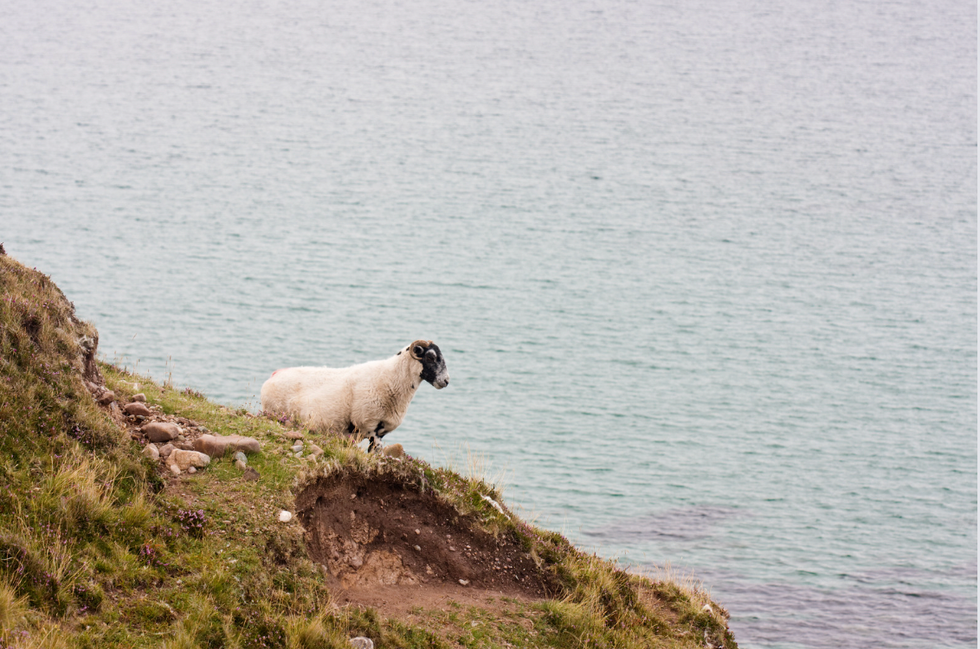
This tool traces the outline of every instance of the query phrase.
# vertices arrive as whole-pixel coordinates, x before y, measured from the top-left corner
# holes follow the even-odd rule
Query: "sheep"
[[[395,429],[402,423],[409,405],[423,379],[439,390],[449,384],[449,375],[439,347],[430,341],[416,340],[388,359],[371,361],[345,368],[313,367],[297,367],[276,370],[261,388],[261,406],[266,413],[289,416],[309,426],[313,431],[352,435],[359,441],[366,437],[370,439],[369,451],[381,449],[381,438]]]

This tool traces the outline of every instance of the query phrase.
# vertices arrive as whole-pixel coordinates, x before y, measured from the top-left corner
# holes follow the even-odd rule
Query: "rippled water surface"
[[[273,369],[294,364],[342,365],[387,356],[417,337],[434,339],[446,355],[453,383],[441,392],[422,386],[403,426],[386,439],[429,461],[466,467],[469,455],[483,458],[490,478],[502,474],[508,501],[577,542],[639,568],[667,564],[698,575],[729,610],[740,647],[971,647],[977,643],[977,299],[976,5],[963,2],[688,2],[671,6],[627,1],[211,2],[133,3],[113,0],[0,2],[0,239],[15,258],[50,274],[100,332],[104,356],[227,402],[256,408],[258,387]]]

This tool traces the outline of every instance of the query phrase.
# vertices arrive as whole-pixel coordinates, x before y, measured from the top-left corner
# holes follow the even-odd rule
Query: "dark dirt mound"
[[[431,492],[423,492],[392,477],[342,474],[319,479],[305,488],[297,497],[296,509],[306,532],[306,542],[311,558],[323,564],[332,579],[350,601],[364,601],[381,588],[390,597],[403,587],[413,591],[437,589],[455,591],[461,596],[479,590],[514,596],[538,599],[556,595],[559,588],[555,575],[537,565],[512,534],[504,533],[496,537],[478,528],[474,520],[462,515]]]

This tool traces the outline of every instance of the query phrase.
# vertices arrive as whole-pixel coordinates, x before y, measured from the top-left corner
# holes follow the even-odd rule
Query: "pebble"
[[[147,457],[153,461],[157,461],[160,457],[160,451],[156,446],[152,444],[148,444],[144,449],[142,453]]]
[[[283,432],[283,436],[291,440],[299,440],[303,439],[303,432],[288,430]]]
[[[169,459],[171,464],[174,464],[183,470],[193,467],[203,468],[210,463],[210,457],[205,454],[195,451],[176,449],[171,454]]]
[[[247,464],[247,457],[242,451],[238,451],[233,455],[233,459],[237,462],[241,462],[243,464]]]
[[[176,438],[180,435],[181,431],[179,425],[169,422],[161,422],[155,421],[144,425],[141,430],[151,442],[167,442]]]
[[[240,460],[235,460],[235,465],[239,470],[244,471],[248,468],[245,462],[244,462]]]
[[[181,473],[181,469],[175,464],[170,464],[169,467],[170,471],[176,476],[179,476]]]
[[[136,402],[125,404],[122,409],[127,415],[138,416],[136,415],[149,416],[152,414],[148,407],[142,403]]]
[[[466,586],[470,584],[469,580],[464,579],[460,579],[458,580],[461,585]]]
[[[350,638],[350,643],[354,649],[374,649],[374,644],[372,640],[366,637],[360,636],[358,637]]]
[[[115,393],[111,390],[106,390],[98,397],[97,402],[102,405],[107,405],[112,402],[116,400]]]
[[[261,451],[261,446],[257,439],[236,435],[223,436],[206,434],[193,441],[193,448],[212,457],[222,457],[230,453],[242,452],[249,453],[257,453]]]
[[[137,393],[132,396],[131,401],[134,402],[146,402],[146,398],[145,394],[141,393]]]
[[[291,512],[284,510],[282,510],[279,515],[279,521],[285,523],[291,520],[293,516]]]
[[[165,458],[169,457],[169,456],[175,449],[175,445],[168,443],[161,447],[160,447],[159,451],[160,457]]]
[[[315,458],[323,453],[323,449],[316,445],[311,443],[308,448],[309,455]]]

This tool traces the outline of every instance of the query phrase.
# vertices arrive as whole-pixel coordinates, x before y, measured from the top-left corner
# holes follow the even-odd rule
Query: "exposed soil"
[[[556,596],[560,588],[554,575],[536,564],[511,533],[494,536],[480,529],[473,518],[462,515],[432,492],[420,493],[415,487],[393,479],[344,474],[338,477],[320,478],[297,495],[295,506],[310,558],[323,566],[337,605],[371,606],[386,616],[411,617],[412,608],[444,609],[449,602],[493,610],[508,606],[502,597],[530,602]],[[192,442],[208,430],[195,421],[162,413],[153,405],[149,417],[125,415],[115,402],[102,405],[135,442],[148,443],[140,428],[151,421],[178,422],[183,434],[172,443],[178,448],[192,449]],[[160,475],[185,496],[193,500],[193,496],[179,488],[182,483],[160,464]],[[90,385],[96,399],[104,392],[103,386]]]
[[[305,540],[310,557],[324,565],[340,602],[375,606],[390,614],[404,614],[414,607],[438,607],[448,598],[463,604],[484,604],[490,595],[504,595],[521,599],[540,599],[555,595],[559,588],[553,575],[536,564],[511,535],[494,536],[480,529],[473,520],[463,516],[431,492],[421,493],[411,486],[392,479],[354,474],[320,479],[299,493],[295,507],[305,530]]]

